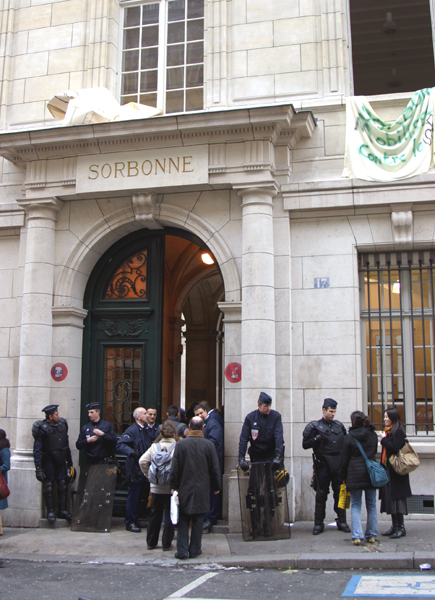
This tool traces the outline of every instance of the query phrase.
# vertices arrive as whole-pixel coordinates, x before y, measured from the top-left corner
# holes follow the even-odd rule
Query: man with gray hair
[[[126,530],[132,532],[137,533],[141,532],[142,525],[139,520],[140,509],[142,502],[148,499],[150,487],[148,480],[142,472],[139,466],[139,458],[147,451],[157,434],[153,438],[150,434],[147,420],[148,416],[147,410],[142,407],[138,407],[133,411],[134,424],[127,428],[123,434],[119,439],[116,446],[116,451],[127,456],[126,465],[126,478],[129,484],[125,520]]]

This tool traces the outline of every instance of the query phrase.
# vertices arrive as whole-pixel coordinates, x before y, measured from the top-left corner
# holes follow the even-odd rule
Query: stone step
[[[56,519],[55,523],[50,523],[46,518],[42,518],[40,519],[39,520],[39,528],[52,529],[70,527],[70,522],[64,519]]]
[[[217,525],[213,525],[211,529],[211,533],[218,534],[227,534],[229,533],[229,529],[228,522],[224,521],[218,521]]]

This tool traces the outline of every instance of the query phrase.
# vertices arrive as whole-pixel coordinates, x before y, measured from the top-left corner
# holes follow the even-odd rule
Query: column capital
[[[256,182],[250,185],[242,184],[234,184],[233,187],[237,192],[237,194],[243,199],[246,195],[259,196],[268,196],[272,199],[279,192],[279,188],[278,184],[274,181],[266,181],[264,182]]]
[[[55,221],[57,220],[57,214],[61,209],[63,205],[63,201],[55,197],[46,197],[48,198],[31,199],[33,200],[25,199],[21,199],[17,200],[17,204],[26,211],[28,220],[33,219],[51,219]]]
[[[223,312],[224,316],[224,323],[241,323],[242,317],[242,302],[228,302],[222,301],[224,302],[218,302],[218,308]]]

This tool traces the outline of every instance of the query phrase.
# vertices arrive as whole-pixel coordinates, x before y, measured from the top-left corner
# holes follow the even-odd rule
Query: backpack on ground
[[[174,442],[167,450],[162,448],[160,442],[156,443],[157,451],[152,457],[148,474],[148,479],[152,484],[159,485],[169,485],[172,455],[171,454],[175,446]]]

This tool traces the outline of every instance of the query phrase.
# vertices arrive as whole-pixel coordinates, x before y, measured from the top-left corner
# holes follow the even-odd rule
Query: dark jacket
[[[342,445],[346,434],[346,430],[344,426],[340,421],[336,420],[329,422],[322,418],[321,420],[311,422],[304,428],[302,445],[304,449],[308,449],[312,448],[316,459],[323,464],[327,464],[332,472],[337,473],[340,468],[340,457]],[[321,439],[316,439],[319,435]]]
[[[248,451],[252,462],[267,462],[272,460],[276,457],[284,457],[284,447],[283,430],[281,416],[277,411],[273,410],[267,415],[263,415],[259,410],[255,410],[247,415],[243,424],[239,442],[239,461],[245,459],[248,442],[250,442],[250,447]]]
[[[221,414],[219,413],[214,409],[213,409],[208,413],[208,417],[215,419],[224,430],[224,420]]]
[[[84,450],[86,455],[88,464],[103,464],[105,457],[110,457],[114,455],[115,448],[117,441],[117,437],[111,423],[101,419],[97,423],[91,422],[88,423],[81,428],[76,444],[76,448],[79,450]],[[99,429],[104,432],[105,436],[99,436],[97,441],[90,443],[87,442],[88,437],[94,436],[93,431],[95,429]]]
[[[119,439],[116,446],[116,451],[127,456],[126,465],[126,480],[133,483],[139,483],[145,480],[145,476],[142,472],[139,465],[139,460],[151,445],[153,439],[157,436],[156,432],[157,428],[140,427],[136,422],[127,429]]]
[[[388,459],[394,454],[397,454],[399,451],[405,444],[406,439],[405,434],[402,429],[396,431],[395,436],[388,435],[381,440],[381,445],[386,448],[387,464],[386,466],[389,478],[389,491],[392,500],[405,499],[412,496],[409,479],[409,475],[398,475],[391,466]]]
[[[217,453],[213,443],[202,437],[189,436],[180,440],[175,447],[171,466],[170,483],[171,489],[178,490],[180,511],[185,514],[206,514],[210,509],[210,488],[216,491],[221,489],[221,475]]]
[[[0,470],[5,480],[6,484],[8,483],[8,478],[7,473],[10,469],[10,460],[11,454],[9,448],[3,448],[0,452]],[[8,506],[8,499],[6,498],[0,501],[0,510],[5,510]]]
[[[368,426],[351,427],[343,442],[341,454],[340,479],[345,480],[347,491],[373,489],[367,469],[365,461],[354,439],[359,441],[369,460],[375,460],[378,444],[378,438],[372,425]]]
[[[221,470],[223,470],[224,456],[224,439],[223,430],[216,419],[212,418],[210,414],[206,420],[204,426],[203,432],[204,438],[212,442],[215,446],[218,457]]]

